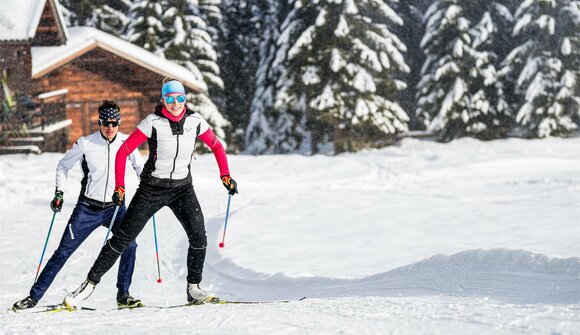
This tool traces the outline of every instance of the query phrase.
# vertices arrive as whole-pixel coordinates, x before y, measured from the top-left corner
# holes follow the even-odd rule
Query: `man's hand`
[[[57,189],[56,188],[54,197],[50,204],[51,209],[56,213],[56,212],[60,212],[62,208],[64,200],[63,199],[63,192]]]
[[[232,179],[229,175],[225,175],[221,177],[221,179],[223,184],[226,188],[227,189],[229,194],[232,195],[233,195],[238,193],[238,189],[237,184],[233,178]]]
[[[119,186],[115,188],[112,198],[113,203],[117,206],[122,206],[123,204],[125,193],[125,189],[123,186]]]

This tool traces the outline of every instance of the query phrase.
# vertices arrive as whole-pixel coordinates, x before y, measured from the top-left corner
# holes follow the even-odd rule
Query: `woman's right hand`
[[[125,192],[125,188],[122,186],[117,186],[113,194],[112,199],[113,203],[117,206],[122,206],[123,204]]]

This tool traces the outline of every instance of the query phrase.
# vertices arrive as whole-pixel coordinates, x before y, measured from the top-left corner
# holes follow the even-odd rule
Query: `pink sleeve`
[[[116,155],[115,162],[115,187],[122,186],[124,187],[124,181],[127,156],[133,152],[136,148],[147,140],[147,136],[143,132],[137,128],[125,141],[121,146],[118,151]]]
[[[227,159],[225,151],[220,141],[215,135],[211,129],[209,129],[202,134],[198,136],[213,152],[217,162],[220,172],[220,177],[223,177],[225,175],[229,175],[229,171]]]

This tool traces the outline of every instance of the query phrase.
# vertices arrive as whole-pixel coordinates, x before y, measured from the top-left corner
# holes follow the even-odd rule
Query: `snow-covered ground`
[[[98,311],[29,314],[0,311],[0,334],[40,333],[44,334],[165,333],[242,334],[580,334],[580,139],[550,139],[542,140],[513,139],[489,142],[464,139],[447,144],[407,139],[400,145],[380,150],[336,156],[229,156],[231,172],[239,184],[240,194],[233,197],[225,249],[219,249],[227,201],[212,154],[198,156],[192,167],[195,186],[204,210],[209,243],[203,286],[226,300],[262,300],[308,298],[303,301],[284,304],[202,306],[173,309],[115,310],[115,266],[85,303]],[[0,156],[0,183],[2,226],[0,237],[0,300],[3,309],[25,296],[32,284],[52,215],[48,205],[54,190],[54,171],[61,154]],[[185,302],[185,233],[170,211],[165,208],[156,215],[163,283],[158,285],[152,224],[148,225],[138,238],[139,248],[132,294],[150,305],[171,305]],[[99,250],[106,232],[104,228],[94,233],[69,261],[39,305],[61,302],[63,297],[82,282]],[[63,212],[57,216],[45,258],[45,263],[57,245],[80,189],[80,167],[69,176]],[[127,179],[129,199],[138,182],[134,176]]]

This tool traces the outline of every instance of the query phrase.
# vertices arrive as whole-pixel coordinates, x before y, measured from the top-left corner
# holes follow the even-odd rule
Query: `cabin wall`
[[[46,92],[65,88],[68,89],[66,111],[67,117],[74,122],[70,126],[69,147],[81,136],[87,135],[98,130],[98,106],[105,100],[113,100],[121,106],[121,122],[120,131],[127,134],[133,131],[142,118],[153,111],[154,107],[159,100],[162,77],[135,64],[102,50],[96,49],[75,59],[35,80],[37,92]]]

